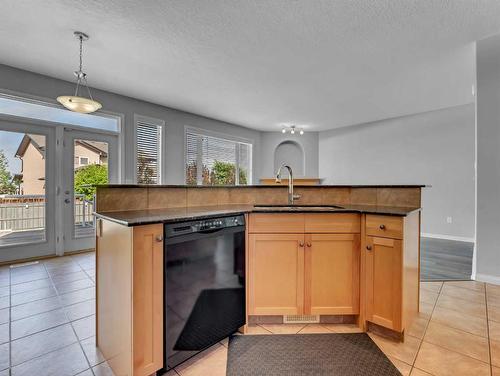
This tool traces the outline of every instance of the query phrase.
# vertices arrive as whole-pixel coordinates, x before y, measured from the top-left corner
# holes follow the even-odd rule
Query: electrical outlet
[[[452,222],[452,218],[453,217],[449,216],[446,218],[446,222],[449,224],[453,223]]]

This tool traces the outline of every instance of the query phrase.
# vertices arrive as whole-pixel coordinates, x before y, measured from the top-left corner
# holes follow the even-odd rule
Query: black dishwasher
[[[237,215],[169,224],[165,224],[165,347],[165,363],[167,371],[201,351],[232,334],[245,324],[245,220],[243,215]]]

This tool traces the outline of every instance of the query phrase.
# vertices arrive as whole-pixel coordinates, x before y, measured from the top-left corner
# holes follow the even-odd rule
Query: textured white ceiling
[[[72,81],[77,62],[77,44],[72,34],[75,29],[87,32],[92,38],[85,45],[84,64],[92,86],[168,106],[262,130],[279,130],[281,123],[300,124],[312,130],[328,129],[467,103],[473,101],[471,87],[474,81],[474,41],[500,31],[500,0],[149,0],[85,0],[76,1],[52,0],[36,1],[2,0],[0,15],[0,63]]]

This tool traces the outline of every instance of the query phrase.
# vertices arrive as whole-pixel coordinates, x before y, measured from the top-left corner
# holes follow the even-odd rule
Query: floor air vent
[[[319,315],[285,315],[283,318],[283,322],[284,324],[288,324],[303,323],[303,324],[310,323],[319,323],[320,319]]]

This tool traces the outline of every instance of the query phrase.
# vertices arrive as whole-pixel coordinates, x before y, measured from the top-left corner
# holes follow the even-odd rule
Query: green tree
[[[84,194],[86,199],[93,200],[93,197],[96,191],[95,185],[104,184],[108,184],[108,169],[106,165],[92,164],[75,170],[74,185],[75,193]]]
[[[152,184],[156,183],[155,178],[155,173],[154,169],[150,165],[154,160],[141,153],[137,157],[137,165],[138,169],[137,172],[137,182],[140,184]]]
[[[13,181],[12,176],[8,168],[8,161],[3,150],[0,148],[0,194],[16,194],[16,186]]]

